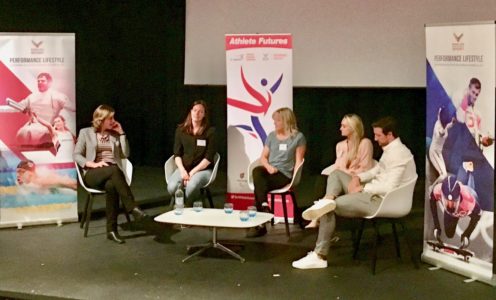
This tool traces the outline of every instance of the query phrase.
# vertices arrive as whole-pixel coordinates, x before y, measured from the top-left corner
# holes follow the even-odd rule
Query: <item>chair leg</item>
[[[360,242],[363,232],[365,224],[366,219],[362,219],[361,222],[360,227],[357,234],[356,239],[352,242],[354,242],[354,246],[353,259],[356,259],[360,244]]]
[[[287,211],[286,197],[286,193],[285,193],[281,195],[282,204],[283,208],[284,217],[286,232],[286,234],[289,238],[290,236],[288,220]]]
[[[304,229],[305,226],[302,219],[299,207],[297,206],[296,197],[295,193],[292,191],[290,191],[290,193],[293,205],[293,210],[294,222],[299,224],[300,228],[303,229]]]
[[[408,248],[411,256],[411,259],[416,269],[419,269],[419,265],[416,257],[414,252],[413,251],[412,242],[408,233],[406,225],[402,220],[399,220],[407,245]]]
[[[372,264],[372,274],[376,275],[375,274],[377,257],[377,247],[380,237],[379,233],[378,226],[375,220],[372,220],[374,229],[376,235],[374,241],[373,251]]]
[[[89,227],[89,223],[91,218],[91,214],[93,203],[94,196],[90,194],[89,197],[89,201],[87,209],[85,213],[86,221],[85,219],[84,237],[87,237],[87,235]]]
[[[211,192],[208,187],[205,189],[206,195],[207,193],[207,198],[209,202],[211,208],[214,208],[213,200],[212,197]]]
[[[89,200],[90,202],[90,197],[91,197],[89,193],[88,192],[84,206],[84,208],[82,214],[80,224],[80,228],[83,228],[86,221],[86,214],[88,210]]]
[[[129,214],[125,208],[124,209],[124,213],[128,223],[131,223],[131,220]]]
[[[274,215],[275,211],[275,196],[274,194],[270,194],[271,198],[271,211]],[[274,223],[274,218],[272,218],[271,220],[271,224],[273,227]]]
[[[394,220],[392,222],[392,229],[395,243],[396,253],[398,258],[402,257],[401,256],[400,252],[400,248],[399,241],[397,233],[396,224]]]

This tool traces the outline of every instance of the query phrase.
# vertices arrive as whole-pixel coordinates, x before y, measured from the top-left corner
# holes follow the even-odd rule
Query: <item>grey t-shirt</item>
[[[269,147],[269,164],[275,167],[284,175],[289,178],[292,178],[296,155],[296,148],[300,146],[306,145],[306,141],[304,136],[301,132],[297,132],[295,135],[291,136],[284,140],[278,140],[276,136],[275,132],[271,132],[268,136],[265,142],[265,146]]]

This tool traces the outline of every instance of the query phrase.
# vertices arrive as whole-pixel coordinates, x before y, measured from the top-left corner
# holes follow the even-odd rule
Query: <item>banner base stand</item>
[[[483,274],[475,269],[465,268],[452,263],[446,262],[443,260],[436,257],[436,253],[432,251],[425,251],[422,253],[421,260],[424,262],[435,266],[435,270],[441,268],[463,276],[469,277],[470,278],[463,281],[466,282],[479,281],[490,285],[496,288],[496,277],[492,274]]]
[[[0,228],[15,227],[20,230],[24,227],[26,226],[43,225],[48,225],[52,224],[58,226],[56,227],[60,227],[65,223],[74,223],[79,222],[79,221],[77,217],[70,217],[68,218],[61,218],[56,220],[52,219],[42,220],[34,220],[22,222],[16,221],[11,222],[7,222],[0,224]]]

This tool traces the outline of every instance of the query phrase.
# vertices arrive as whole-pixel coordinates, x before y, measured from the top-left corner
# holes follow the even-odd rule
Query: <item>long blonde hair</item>
[[[351,136],[348,138],[350,142],[348,144],[348,148],[347,163],[348,165],[356,158],[359,149],[360,143],[364,136],[364,128],[363,123],[361,119],[358,115],[354,114],[348,114],[343,117],[343,119],[348,125],[352,130]]]
[[[284,126],[284,130],[290,134],[292,136],[294,136],[298,131],[296,119],[295,115],[291,109],[287,107],[282,107],[284,108],[280,108],[273,112],[272,117],[273,117],[277,114],[280,116],[283,122]]]
[[[108,105],[102,104],[96,108],[93,114],[92,126],[97,130],[100,130],[102,124],[104,120],[114,115],[115,114],[115,110],[111,107]]]

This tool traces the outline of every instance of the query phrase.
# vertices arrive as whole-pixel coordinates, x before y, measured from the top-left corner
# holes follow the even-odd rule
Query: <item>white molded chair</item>
[[[413,195],[414,189],[418,175],[415,178],[387,193],[376,212],[371,215],[363,217],[359,231],[354,243],[354,249],[353,258],[356,258],[359,248],[361,238],[366,220],[371,220],[375,231],[375,236],[372,261],[372,273],[375,274],[377,255],[377,245],[380,237],[376,219],[385,219],[391,223],[394,237],[397,256],[400,257],[400,253],[399,242],[396,227],[396,223],[399,223],[402,227],[403,231],[411,256],[412,261],[417,269],[418,267],[418,263],[412,250],[410,238],[407,232],[407,229],[402,219],[410,213],[413,202]]]
[[[87,187],[83,179],[83,173],[80,166],[75,162],[79,183],[84,189],[87,193],[87,198],[85,203],[83,212],[80,223],[80,228],[84,228],[84,237],[88,237],[87,236],[89,225],[95,195],[103,195],[106,193],[104,190],[100,190]],[[127,159],[122,159],[122,164],[124,171],[124,175],[126,179],[127,184],[130,185],[132,181],[133,167],[132,163]],[[130,222],[130,218],[128,213],[124,208],[124,211],[127,221]]]
[[[288,220],[287,212],[286,199],[286,195],[290,195],[293,203],[294,218],[295,222],[298,218],[300,220],[299,224],[303,229],[303,225],[299,216],[299,211],[297,206],[296,197],[293,188],[297,186],[301,180],[302,172],[304,162],[304,158],[301,163],[296,167],[294,174],[289,184],[282,188],[270,191],[269,193],[271,196],[271,207],[274,211],[275,199],[276,194],[281,196],[284,215],[285,225],[286,229],[286,233],[288,237],[290,236]],[[254,186],[252,173],[254,168],[261,165],[260,158],[251,163],[248,167],[247,173],[247,182],[250,189],[254,192]]]
[[[212,196],[209,187],[215,180],[217,175],[220,159],[220,154],[216,153],[214,156],[214,165],[211,176],[207,184],[206,184],[200,189],[201,195],[207,194],[207,198],[211,207],[214,208]],[[175,165],[174,154],[164,163],[164,168],[165,180],[167,184],[171,184],[170,179],[173,173],[177,168],[176,163]],[[173,194],[171,196],[170,207],[172,207],[174,202]]]

